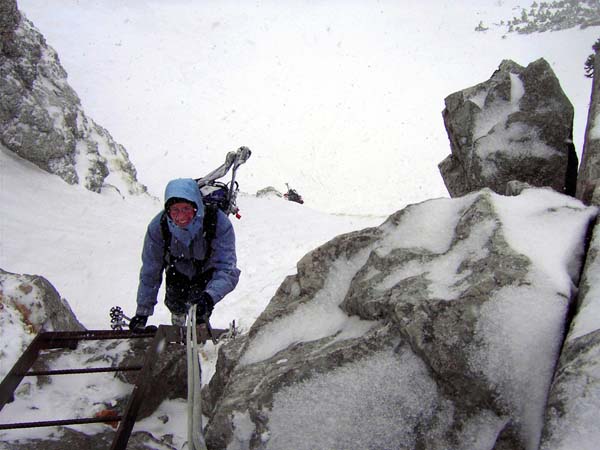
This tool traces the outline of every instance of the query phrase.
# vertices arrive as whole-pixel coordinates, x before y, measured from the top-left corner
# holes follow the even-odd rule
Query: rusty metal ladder
[[[120,415],[105,417],[82,418],[62,420],[0,424],[0,430],[54,426],[76,425],[94,423],[120,423],[112,442],[111,450],[125,450],[140,408],[146,393],[153,380],[153,368],[161,348],[168,343],[179,342],[185,342],[181,327],[162,325],[155,331],[140,333],[132,333],[131,331],[93,330],[77,332],[42,332],[37,335],[9,372],[0,385],[0,411],[8,403],[14,400],[14,393],[24,377],[29,376],[83,374],[88,373],[130,371],[140,371],[124,412]],[[153,338],[146,352],[143,365],[112,367],[68,369],[37,371],[29,371],[38,358],[42,350],[57,349],[75,349],[80,341],[87,340],[128,339],[137,339],[140,338]],[[205,341],[209,337],[205,333],[201,338]]]

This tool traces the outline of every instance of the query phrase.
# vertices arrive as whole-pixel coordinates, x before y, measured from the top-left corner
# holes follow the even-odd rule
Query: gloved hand
[[[197,320],[199,320],[204,316],[210,316],[212,313],[214,307],[214,303],[212,297],[207,292],[203,291],[198,297],[192,299],[191,302],[192,305],[197,305],[196,314]]]
[[[130,321],[129,325],[129,329],[134,332],[139,331],[143,331],[147,322],[148,316],[139,315],[135,315]]]

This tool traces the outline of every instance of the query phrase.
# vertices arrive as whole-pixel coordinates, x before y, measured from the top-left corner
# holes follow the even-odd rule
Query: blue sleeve
[[[157,299],[158,292],[162,282],[164,243],[160,227],[160,221],[161,213],[150,222],[145,236],[142,253],[142,266],[140,272],[139,282],[137,294],[137,305],[136,314],[140,315],[149,316],[153,314]]]
[[[239,280],[240,271],[236,266],[237,262],[235,242],[235,235],[233,227],[230,221],[224,213],[218,210],[216,233],[215,237],[212,242],[212,251],[211,256],[208,262],[207,269],[213,269],[214,271],[212,278],[207,285],[206,290],[211,296],[215,304],[235,288]]]

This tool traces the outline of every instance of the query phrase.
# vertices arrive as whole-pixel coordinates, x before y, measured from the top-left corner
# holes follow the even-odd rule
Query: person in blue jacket
[[[144,329],[149,316],[153,314],[164,270],[166,281],[165,303],[172,315],[172,325],[185,326],[187,311],[191,305],[196,304],[198,324],[205,317],[209,317],[215,304],[234,289],[238,283],[240,272],[237,266],[234,229],[227,215],[222,210],[217,210],[215,231],[209,250],[204,234],[204,221],[205,209],[197,183],[192,179],[175,179],[168,183],[165,190],[165,209],[153,218],[148,226],[144,241],[142,255],[142,263],[137,294],[137,307],[135,316],[130,320],[130,329],[135,330]],[[168,225],[168,232],[164,229]]]

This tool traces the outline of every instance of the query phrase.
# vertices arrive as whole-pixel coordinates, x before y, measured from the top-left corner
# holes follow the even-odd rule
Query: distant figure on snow
[[[149,316],[153,314],[162,280],[162,272],[166,272],[166,288],[165,303],[172,315],[171,320],[173,325],[185,326],[187,310],[195,303],[197,307],[197,324],[209,319],[215,304],[236,287],[240,273],[237,266],[234,229],[227,215],[217,208],[205,207],[196,181],[192,179],[178,179],[168,182],[165,191],[165,209],[155,216],[148,226],[143,246],[141,271],[137,295],[137,307],[135,316],[130,320],[129,328],[134,331],[143,329]]]
[[[286,183],[286,186],[288,190],[284,195],[284,198],[290,201],[296,202],[300,204],[303,204],[304,202],[301,195],[295,190],[289,187],[288,183]]]

